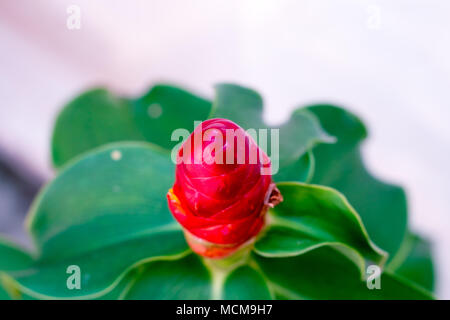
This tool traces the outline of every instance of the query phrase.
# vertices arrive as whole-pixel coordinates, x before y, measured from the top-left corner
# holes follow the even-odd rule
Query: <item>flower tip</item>
[[[266,154],[244,130],[232,121],[225,119],[210,119],[197,126],[194,131],[181,147],[180,152],[186,160],[194,160],[188,163],[183,162],[177,163],[174,186],[167,194],[169,208],[175,218],[184,228],[187,240],[193,251],[203,256],[214,258],[220,258],[232,253],[255,237],[263,229],[265,218],[265,213],[283,200],[281,194],[272,181],[271,175],[262,172],[270,172],[270,163]],[[206,143],[195,141],[209,130],[210,134],[206,139]],[[196,163],[194,157],[200,157],[201,161]],[[256,155],[256,159],[251,157],[252,151]],[[231,150],[232,156],[226,157]],[[223,161],[231,159],[231,163]]]

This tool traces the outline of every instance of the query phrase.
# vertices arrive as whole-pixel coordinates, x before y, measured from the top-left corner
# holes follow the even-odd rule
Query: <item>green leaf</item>
[[[269,281],[269,285],[278,298],[285,299],[433,299],[432,295],[426,291],[415,286],[386,272],[381,275],[380,283],[381,289],[368,289],[366,282],[361,280],[357,266],[343,255],[329,247],[323,247],[294,257],[284,258],[264,258],[255,254],[254,258]]]
[[[242,265],[225,269],[214,267],[209,263],[205,262],[204,259],[195,254],[191,254],[183,258],[175,261],[158,261],[141,266],[140,274],[129,288],[127,293],[124,298],[134,300],[158,300],[162,299],[166,300],[203,299],[271,299],[271,294],[264,278],[261,273],[248,265]]]
[[[27,222],[28,228],[39,253],[38,261],[28,270],[12,274],[24,293],[40,298],[93,298],[101,296],[112,290],[131,268],[144,262],[160,259],[177,259],[188,251],[181,229],[172,217],[167,206],[166,194],[173,181],[173,165],[169,159],[169,155],[146,143],[121,143],[101,148],[65,168],[41,193],[33,205]],[[69,276],[66,271],[70,265],[80,266],[81,272],[81,290],[68,290],[66,283]]]
[[[15,294],[16,290],[10,286],[10,282],[7,277],[7,273],[25,269],[30,267],[33,260],[31,256],[23,249],[11,242],[5,239],[0,237],[0,300],[7,300],[11,299],[11,294]]]
[[[155,85],[147,94],[133,102],[133,111],[135,122],[147,141],[154,143],[170,151],[179,141],[171,141],[172,132],[176,129],[186,129],[191,133],[194,128],[194,121],[202,121],[206,120],[211,110],[211,102],[193,94],[176,87],[167,85]]]
[[[55,167],[60,167],[76,156],[102,145],[113,142],[125,140],[144,140],[142,135],[137,129],[133,122],[132,107],[131,102],[127,99],[118,97],[107,90],[102,88],[96,88],[82,94],[67,104],[57,118],[54,129],[52,139],[52,156]]]
[[[126,293],[129,288],[134,282],[137,272],[139,268],[131,270],[126,276],[125,275],[122,279],[112,290],[101,296],[94,298],[97,300],[118,300],[123,299],[124,294]],[[5,282],[10,284],[15,295],[15,300],[37,300],[36,296],[32,296],[20,291],[20,288],[15,281],[10,278],[6,278]],[[1,293],[1,285],[0,287],[0,295]]]
[[[2,300],[1,296],[2,294],[2,289],[7,296],[8,297],[4,300],[36,300],[36,299],[21,292],[19,287],[15,281],[7,274],[6,273],[4,274],[0,274],[0,300]],[[3,284],[3,289],[2,287]]]
[[[32,258],[26,251],[15,244],[5,239],[0,237],[0,271],[13,271],[25,269],[30,266],[33,260]]]
[[[315,169],[312,183],[329,186],[342,192],[360,215],[367,230],[374,242],[393,257],[399,248],[404,238],[407,226],[407,210],[405,193],[401,188],[380,181],[367,172],[362,160],[359,148],[362,141],[367,135],[365,127],[360,120],[350,113],[337,107],[326,105],[318,105],[307,108],[318,117],[321,124],[328,133],[337,137],[337,143],[332,145],[320,145],[314,149]]]
[[[228,300],[266,300],[273,299],[272,295],[266,282],[266,280],[260,272],[248,265],[243,265],[232,271],[226,278],[223,288],[223,299]]]
[[[259,254],[266,257],[284,257],[295,256],[323,246],[331,246],[348,254],[359,266],[362,271],[365,265],[363,257],[378,264],[383,264],[387,255],[371,241],[358,215],[343,196],[338,192],[328,187],[309,185],[293,182],[291,183],[279,183],[277,186],[285,200],[271,210],[268,219],[268,228],[255,244],[255,251]]]
[[[0,300],[10,300],[11,298],[10,296],[3,287],[1,283],[0,284]]]
[[[174,129],[181,128],[192,130],[194,120],[205,120],[211,109],[210,102],[181,89],[167,85],[155,85],[147,94],[135,100],[119,97],[102,88],[94,89],[86,92],[76,98],[66,105],[58,117],[54,128],[52,140],[52,156],[55,167],[60,167],[78,155],[108,143],[122,141],[146,141],[154,143],[164,148],[171,149],[178,141],[171,141],[171,134]]]
[[[211,299],[212,282],[211,276],[209,271],[197,255],[191,254],[184,258],[171,262],[159,261],[142,266],[143,270],[125,296],[126,299],[137,300],[167,300],[200,299]]]
[[[130,289],[134,284],[141,271],[142,267],[143,266],[140,266],[136,268],[127,273],[122,279],[118,285],[111,291],[104,295],[96,298],[98,300],[123,300]]]
[[[391,261],[387,267],[388,270],[395,274],[411,281],[431,292],[434,290],[434,269],[430,245],[427,241],[416,235],[409,232],[395,258]]]
[[[309,177],[313,164],[311,156],[307,154],[310,149],[319,143],[330,143],[335,140],[321,129],[320,124],[312,113],[305,109],[297,109],[286,123],[280,126],[270,127],[264,124],[262,116],[263,106],[263,102],[261,96],[256,92],[250,89],[230,84],[221,84],[216,87],[216,94],[210,118],[225,118],[234,121],[246,130],[251,129],[259,130],[260,129],[269,129],[267,136],[267,151],[273,163],[279,162],[279,172],[273,176],[275,181],[283,181],[287,180],[304,181]],[[270,138],[272,129],[279,129],[279,154],[272,152],[271,145],[272,142]],[[261,141],[256,142],[261,146]]]

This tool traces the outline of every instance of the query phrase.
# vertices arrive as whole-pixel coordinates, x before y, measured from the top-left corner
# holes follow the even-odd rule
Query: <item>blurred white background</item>
[[[65,102],[81,91],[93,85],[105,85],[124,95],[140,94],[156,81],[167,81],[184,85],[208,97],[212,97],[214,84],[221,82],[236,82],[254,88],[263,94],[266,103],[265,118],[271,123],[281,123],[297,105],[327,101],[345,106],[360,115],[369,126],[370,137],[363,147],[368,167],[378,176],[406,187],[409,197],[411,228],[432,241],[436,258],[438,297],[450,299],[450,227],[449,208],[450,172],[449,168],[450,142],[450,2],[445,0],[367,0],[294,0],[290,1],[270,0],[160,0],[156,1],[122,0],[0,0],[0,147],[12,158],[30,167],[30,173],[47,179],[52,177],[49,147],[52,126],[55,116]],[[69,30],[66,25],[69,5],[77,5],[81,10],[81,29]]]

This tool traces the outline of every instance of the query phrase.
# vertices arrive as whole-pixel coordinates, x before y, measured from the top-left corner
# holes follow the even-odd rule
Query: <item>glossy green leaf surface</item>
[[[121,300],[125,299],[126,296],[131,287],[134,285],[142,269],[142,265],[132,270],[124,276],[117,286],[115,286],[113,290],[102,296],[97,297],[96,299],[99,300]]]
[[[140,268],[136,268],[131,271],[125,275],[115,287],[111,290],[102,295],[96,297],[95,300],[121,300],[124,296],[130,287],[134,282],[136,278],[137,270]],[[11,284],[16,292],[15,300],[38,300],[37,296],[33,296],[20,291],[20,286],[13,281]]]
[[[172,132],[176,129],[186,129],[191,133],[194,129],[194,121],[202,121],[208,118],[211,108],[211,102],[182,89],[168,85],[156,85],[144,96],[133,101],[133,111],[135,122],[147,141],[154,143],[168,150],[172,149],[179,141],[171,141]]]
[[[390,271],[413,282],[422,287],[432,292],[434,288],[434,268],[430,243],[415,234],[408,233],[396,257],[387,267]]]
[[[125,140],[144,140],[142,135],[133,124],[132,106],[130,101],[124,98],[118,97],[104,88],[96,88],[82,94],[69,103],[63,108],[56,121],[52,138],[52,156],[55,167],[60,167],[76,156],[102,145],[113,142]]]
[[[226,300],[268,300],[273,299],[272,293],[271,293],[266,280],[260,272],[248,265],[244,265],[232,271],[227,277],[224,284],[222,298]]]
[[[0,237],[0,300],[8,300],[11,298],[6,288],[6,285],[9,284],[6,278],[7,273],[25,269],[30,267],[32,265],[33,259],[26,251],[9,241]]]
[[[191,254],[186,257],[173,262],[156,262],[145,265],[142,272],[128,292],[125,299],[144,300],[149,299],[153,300],[168,299],[172,300],[193,299],[210,299],[212,292],[212,278],[209,271],[198,256]]]
[[[3,287],[1,283],[0,284],[0,300],[9,300],[11,299],[10,296]]]
[[[29,254],[23,249],[16,245],[10,241],[0,238],[0,271],[10,271],[21,270],[26,268],[30,266],[33,260]]]
[[[52,140],[52,152],[53,162],[56,167],[60,167],[78,155],[108,143],[122,141],[147,141],[169,149],[175,145],[178,141],[171,141],[171,134],[174,129],[183,128],[193,131],[194,120],[205,120],[209,113],[212,105],[208,101],[179,88],[166,85],[155,85],[149,92],[135,100],[119,97],[103,88],[95,89],[85,92],[67,104],[59,115],[54,128]]]
[[[280,183],[276,184],[284,198],[284,201],[271,210],[268,221],[267,231],[258,240],[255,245],[255,249],[258,254],[268,257],[285,257],[299,255],[322,246],[332,246],[347,253],[363,270],[365,265],[364,258],[378,264],[382,264],[386,258],[386,254],[372,243],[358,215],[345,198],[339,193],[331,188],[297,183]]]
[[[407,226],[407,211],[404,191],[399,187],[385,183],[373,177],[364,167],[359,149],[362,141],[367,135],[366,129],[360,120],[350,113],[340,108],[327,105],[318,105],[307,108],[317,116],[321,124],[328,133],[337,137],[337,144],[321,145],[314,149],[315,169],[312,183],[329,186],[343,193],[359,214],[369,234],[375,243],[389,253],[392,258],[399,248],[404,238]]]
[[[181,229],[172,217],[168,209],[165,196],[173,181],[173,166],[166,153],[146,143],[124,143],[104,147],[65,168],[56,179],[43,190],[34,204],[28,222],[28,227],[37,248],[39,255],[37,262],[28,270],[13,274],[24,292],[33,296],[44,297],[95,297],[100,296],[112,290],[131,267],[140,263],[156,259],[164,259],[168,260],[178,258],[188,250]],[[66,280],[70,275],[66,271],[70,265],[77,265],[81,270],[81,290],[68,290]]]
[[[273,175],[274,181],[306,181],[312,169],[312,158],[307,153],[311,148],[320,143],[330,143],[334,142],[334,138],[326,133],[321,127],[315,116],[306,109],[297,109],[286,123],[280,126],[270,127],[264,124],[262,115],[263,107],[263,101],[260,95],[256,92],[250,89],[230,84],[224,84],[216,86],[216,94],[210,118],[224,118],[229,119],[235,122],[245,129],[255,129],[258,135],[260,129],[268,129],[266,142],[267,152],[273,163],[279,163],[279,172]],[[279,140],[279,153],[272,149],[273,129],[278,130]],[[256,142],[262,147],[261,141]]]
[[[203,259],[193,253],[183,258],[175,261],[160,261],[147,264],[142,267],[140,274],[133,282],[125,296],[126,299],[141,300],[156,300],[167,299],[172,300],[195,299],[270,299],[272,298],[265,280],[259,272],[248,265],[239,266],[232,270],[217,273],[212,271],[211,267],[206,264]]]
[[[329,247],[323,247],[298,256],[287,258],[266,258],[255,255],[255,259],[269,281],[270,286],[278,298],[289,299],[429,299],[433,298],[428,292],[419,288],[388,273],[382,273],[380,281],[380,289],[368,289],[366,281],[361,281],[358,268],[355,264],[337,251]]]

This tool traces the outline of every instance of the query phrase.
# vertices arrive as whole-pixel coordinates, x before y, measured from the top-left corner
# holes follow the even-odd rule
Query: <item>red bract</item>
[[[168,193],[169,208],[179,223],[184,227],[187,240],[195,252],[208,257],[219,258],[231,253],[258,234],[263,226],[267,208],[281,201],[281,197],[271,179],[269,158],[257,145],[253,139],[240,127],[231,121],[224,119],[212,119],[204,122],[196,128],[189,138],[185,141],[178,152],[175,183]]]

